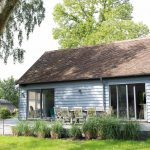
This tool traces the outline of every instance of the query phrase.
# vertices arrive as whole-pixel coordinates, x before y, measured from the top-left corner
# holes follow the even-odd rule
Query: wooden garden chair
[[[54,109],[55,119],[61,121],[63,119],[61,109],[60,107],[54,107]]]
[[[88,107],[87,110],[87,118],[91,118],[96,116],[96,108],[94,107]]]
[[[83,113],[83,111],[82,107],[73,107],[75,119],[75,123],[80,123],[81,119],[83,123],[84,120]]]
[[[70,124],[70,117],[68,107],[60,107],[63,120],[64,123],[69,122]]]

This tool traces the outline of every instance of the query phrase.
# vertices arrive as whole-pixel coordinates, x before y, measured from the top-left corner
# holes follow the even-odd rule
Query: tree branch
[[[79,4],[81,10],[88,19],[88,16],[81,4],[80,0],[78,0],[78,4]]]
[[[4,31],[5,27],[8,21],[11,14],[14,10],[19,1],[20,0],[6,0],[5,4],[2,8],[0,15],[0,36]],[[0,0],[0,4],[1,3],[4,1]]]

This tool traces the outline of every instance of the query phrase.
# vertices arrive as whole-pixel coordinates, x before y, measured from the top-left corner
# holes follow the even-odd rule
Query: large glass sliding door
[[[128,84],[124,85],[111,85],[110,88],[110,98],[111,102],[112,114],[117,116],[118,117],[122,118],[135,119],[146,119],[146,106],[145,89],[145,84]]]
[[[28,118],[44,118],[51,117],[53,112],[53,110],[52,110],[54,106],[54,89],[44,89],[42,90],[29,90],[28,93]]]

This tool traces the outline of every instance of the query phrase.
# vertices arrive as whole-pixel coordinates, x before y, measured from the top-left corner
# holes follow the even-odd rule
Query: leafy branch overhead
[[[131,39],[145,36],[149,33],[149,29],[145,24],[141,23],[137,23],[132,20],[132,15],[133,8],[129,0],[63,0],[63,3],[60,3],[55,6],[53,14],[55,22],[57,23],[57,27],[53,29],[53,37],[58,40],[62,48],[66,48],[77,47],[87,45],[92,45],[102,43],[108,43],[114,41],[120,40]]]
[[[40,26],[40,25],[43,20],[45,16],[45,9],[43,5],[43,1],[41,0],[0,0],[0,58],[4,59],[5,62],[7,62],[8,57],[12,55],[14,59],[14,61],[17,61],[22,62],[23,58],[24,50],[20,48],[25,35],[28,40],[30,33],[32,33],[35,28],[36,25]],[[18,47],[15,47],[16,43],[16,39],[18,39]]]

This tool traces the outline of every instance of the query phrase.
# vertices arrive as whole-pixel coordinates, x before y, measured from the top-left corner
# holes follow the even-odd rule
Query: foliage
[[[106,117],[99,118],[100,132],[100,133],[102,137],[102,138],[107,139],[117,139],[134,140],[139,138],[139,132],[140,134],[139,130],[140,132],[139,124],[137,122],[127,121],[126,121],[112,117],[108,116],[104,116]]]
[[[20,121],[17,125],[12,127],[12,129],[13,135],[20,136],[29,136],[33,135],[33,133],[32,129],[29,124],[28,122],[24,121]]]
[[[50,137],[50,128],[48,128],[48,126],[46,122],[42,121],[40,121],[39,126],[37,129],[37,133],[35,133],[39,136],[37,137],[42,137],[42,138],[46,137]]]
[[[11,128],[13,136],[21,136],[21,133],[17,126],[12,126]]]
[[[40,26],[40,25],[44,18],[45,10],[44,6],[43,5],[43,0],[16,0],[10,1],[6,0],[4,4],[3,1],[5,0],[1,0],[0,3],[2,10],[0,19],[6,20],[0,22],[0,27],[3,26],[5,27],[4,31],[0,35],[0,58],[4,59],[5,64],[6,63],[9,56],[13,56],[14,61],[22,62],[24,53],[25,52],[24,50],[20,48],[23,40],[24,40],[24,37],[29,38],[30,33],[32,33],[37,25]],[[19,44],[15,43],[17,40],[18,39]],[[12,9],[11,11],[6,11],[9,10]]]
[[[89,138],[87,139],[96,138],[98,137],[99,128],[100,126],[99,125],[99,121],[98,117],[94,117],[92,118],[88,118],[88,119],[83,125],[83,131],[86,137],[86,134],[89,134]]]
[[[136,122],[130,121],[128,121],[123,124],[123,129],[122,130],[123,134],[121,135],[123,135],[122,139],[131,140],[139,139],[140,133],[140,127],[138,123]]]
[[[18,88],[16,88],[15,83],[15,79],[12,77],[11,77],[6,80],[0,81],[0,99],[5,99],[11,102],[13,102],[11,103],[17,107],[18,107],[19,92]]]
[[[73,137],[75,139],[80,139],[82,137],[82,133],[80,127],[75,125],[74,124],[70,130],[70,134],[72,138]]]
[[[53,133],[58,134],[58,138],[60,138],[64,135],[64,131],[63,126],[61,122],[56,121],[56,123],[55,121],[51,128],[51,130]]]
[[[2,119],[6,119],[10,118],[11,114],[9,110],[6,108],[1,108],[0,111],[0,118]]]
[[[10,118],[11,114],[9,110],[6,108],[1,108],[0,111],[0,119],[2,119],[3,121],[3,136],[4,134],[4,130],[5,132],[4,127],[4,120],[9,118]]]
[[[149,32],[148,27],[142,23],[137,23],[132,20],[132,15],[133,8],[129,0],[74,0],[63,0],[63,3],[60,3],[55,6],[53,14],[55,22],[57,23],[57,27],[53,31],[53,37],[58,40],[62,48],[66,48],[77,47],[87,45],[92,45],[102,43],[108,43],[114,41],[120,40],[131,39],[146,36]]]
[[[50,134],[50,128],[49,130],[48,126],[46,122],[41,120],[38,120],[34,122],[33,127],[33,131],[35,136],[38,136],[38,134],[43,134],[44,137],[48,137]]]

